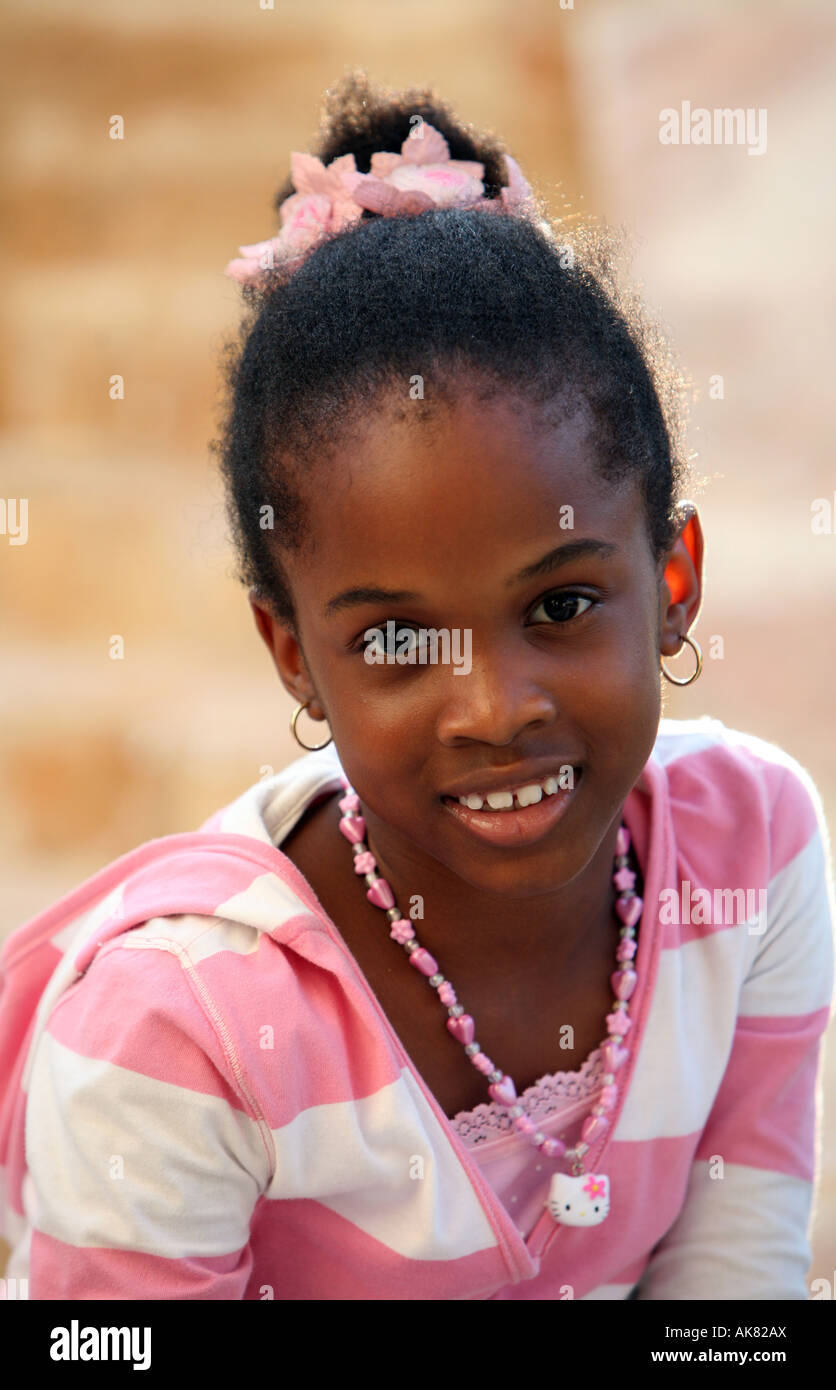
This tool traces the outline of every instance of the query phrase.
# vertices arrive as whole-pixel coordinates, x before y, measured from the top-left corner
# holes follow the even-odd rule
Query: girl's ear
[[[701,599],[703,577],[704,539],[699,514],[695,503],[689,500],[681,502],[681,508],[684,518],[684,524],[681,532],[680,539],[682,544],[689,554],[695,573]]]
[[[308,712],[314,719],[327,717],[319,702],[308,670],[299,640],[287,624],[278,620],[259,597],[255,589],[249,589],[248,596],[256,626],[269,651],[285,689],[298,701],[310,703]]]
[[[662,605],[660,638],[663,656],[673,655],[679,650],[681,634],[688,632],[696,619],[702,600],[704,541],[700,518],[696,504],[686,499],[680,505],[682,521],[678,536],[665,561],[660,584]]]

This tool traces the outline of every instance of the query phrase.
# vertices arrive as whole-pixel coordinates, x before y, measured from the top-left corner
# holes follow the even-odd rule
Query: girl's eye
[[[532,621],[556,622],[564,625],[578,618],[591,607],[597,601],[582,594],[567,592],[555,592],[547,596],[532,613]],[[587,607],[574,612],[566,612],[580,603]],[[540,618],[536,616],[541,609],[546,612],[546,618]]]
[[[417,655],[426,645],[426,630],[406,624],[395,624],[391,620],[384,624],[366,629],[362,637],[352,645],[352,650],[364,656],[371,664],[382,661],[394,661],[398,655],[407,660],[411,657],[417,660]],[[546,596],[531,613],[531,621],[565,626],[575,621],[597,604],[600,600],[573,591],[558,591]],[[537,617],[542,610],[545,616]]]
[[[380,659],[388,657],[394,658],[398,653],[409,655],[417,652],[424,643],[419,642],[419,629],[401,625],[393,630],[380,628],[366,630],[373,634],[368,639],[362,638],[356,649],[362,654],[370,652],[369,661],[373,655]],[[388,641],[392,636],[393,642]]]

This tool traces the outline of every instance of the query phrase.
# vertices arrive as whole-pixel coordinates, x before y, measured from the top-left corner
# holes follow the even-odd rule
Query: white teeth
[[[458,800],[461,805],[473,810],[483,810],[486,803],[489,808],[495,810],[527,807],[539,803],[543,796],[551,796],[558,791],[560,784],[556,777],[548,776],[540,783],[528,784],[513,791],[502,791],[489,793],[485,798],[478,794],[459,796]]]
[[[543,790],[539,784],[531,784],[518,789],[516,793],[516,798],[518,803],[521,807],[525,807],[538,803],[542,798],[543,794]]]

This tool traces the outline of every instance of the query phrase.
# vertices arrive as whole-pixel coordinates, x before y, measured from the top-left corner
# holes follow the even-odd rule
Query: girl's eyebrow
[[[618,553],[619,547],[612,543],[590,537],[569,542],[548,552],[537,561],[518,572],[506,581],[506,589],[534,577],[550,573],[580,557],[589,554],[596,554],[606,558]],[[323,611],[326,618],[345,608],[371,603],[396,603],[422,600],[423,596],[414,591],[390,590],[374,586],[359,586],[339,592],[327,602]]]
[[[515,584],[534,577],[552,572],[562,566],[587,554],[596,554],[606,558],[618,553],[619,547],[613,543],[598,539],[584,538],[567,543],[548,552],[539,560],[520,571],[507,581],[506,588]]]
[[[329,617],[334,613],[345,608],[370,603],[419,601],[422,597],[416,591],[388,590],[377,587],[356,587],[342,591],[330,599],[324,609],[324,616]]]

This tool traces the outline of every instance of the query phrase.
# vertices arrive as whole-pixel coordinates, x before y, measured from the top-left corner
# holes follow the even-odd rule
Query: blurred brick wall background
[[[218,482],[206,447],[217,427],[219,348],[238,323],[238,289],[221,271],[238,246],[273,234],[272,200],[293,148],[305,148],[316,127],[321,92],[353,63],[393,86],[433,81],[469,120],[496,128],[558,212],[565,200],[627,230],[635,246],[632,275],[663,320],[697,394],[689,439],[711,484],[697,496],[707,536],[706,595],[695,633],[707,657],[699,683],[666,696],[670,716],[712,715],[783,745],[811,770],[834,825],[836,769],[833,723],[836,537],[812,534],[811,502],[836,498],[836,471],[824,429],[832,388],[825,351],[833,316],[834,191],[829,148],[836,24],[828,4],[592,3],[563,11],[556,0],[320,0],[283,0],[263,11],[256,0],[145,0],[141,6],[92,0],[10,0],[5,15],[3,190],[6,233],[0,497],[29,497],[29,542],[15,547],[0,535],[2,678],[0,685],[0,868],[5,893],[0,937],[111,859],[145,839],[197,826],[211,811],[299,753],[287,730],[292,706],[255,631],[244,591],[234,583]],[[658,139],[660,109],[681,104],[767,108],[768,146],[760,157],[738,146],[663,146]],[[833,1278],[836,1270],[836,1065],[830,1032],[823,1180],[811,1275]],[[112,375],[125,377],[125,400],[108,398]],[[124,117],[125,139],[108,139],[108,120]],[[724,376],[724,399],[708,397],[711,375]],[[112,635],[124,638],[124,660],[109,659]],[[724,659],[709,659],[710,637],[723,637]]]

